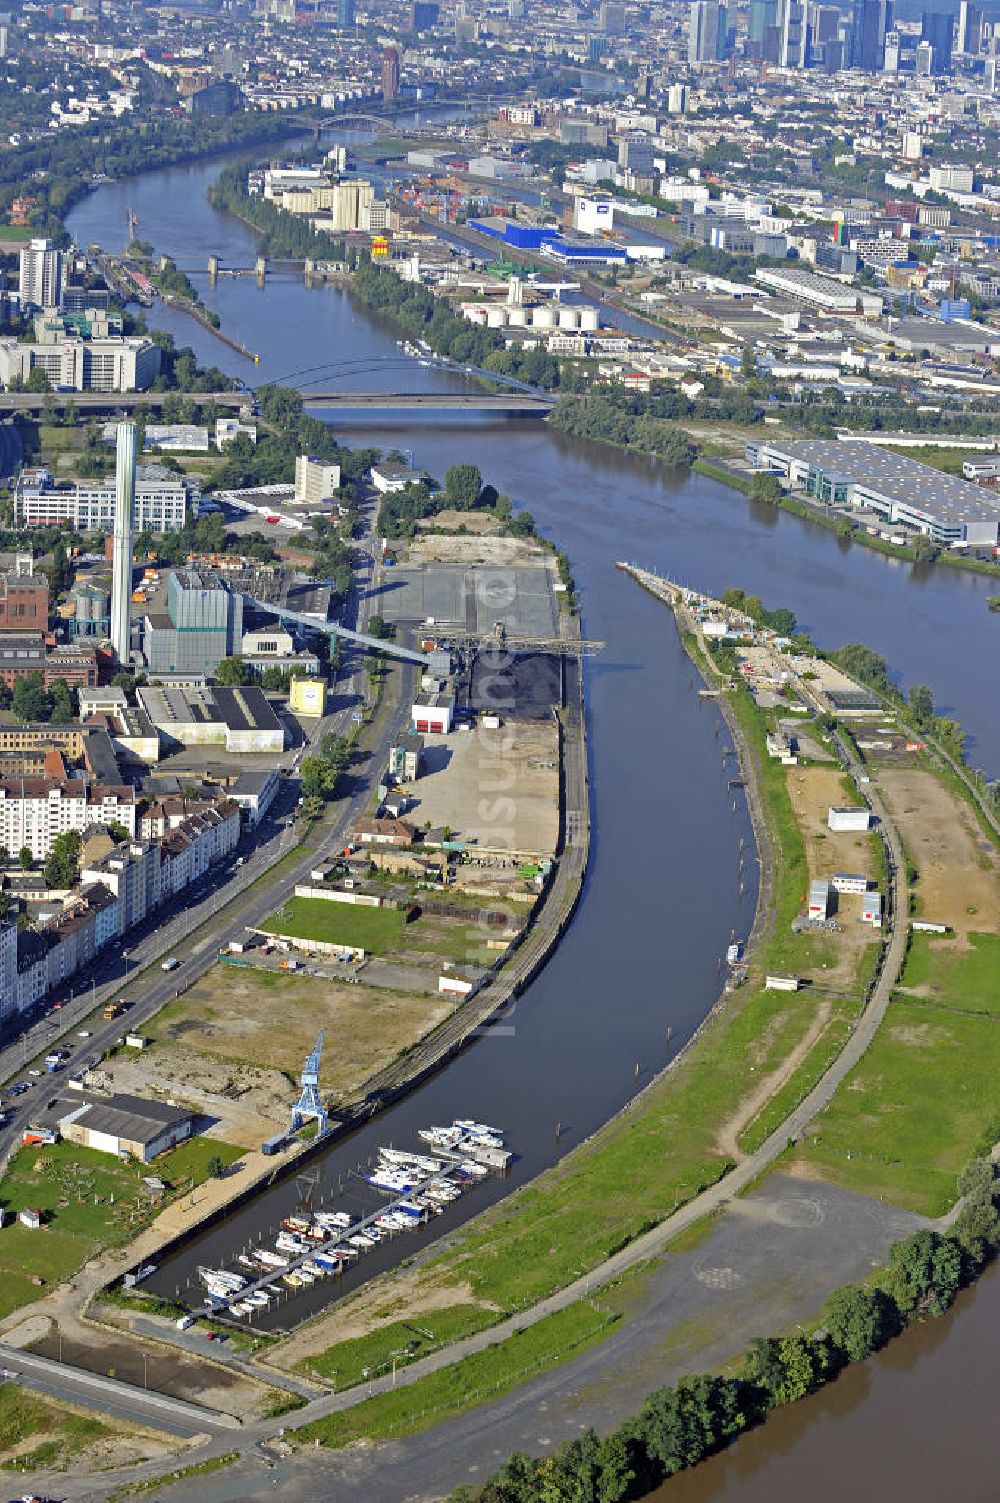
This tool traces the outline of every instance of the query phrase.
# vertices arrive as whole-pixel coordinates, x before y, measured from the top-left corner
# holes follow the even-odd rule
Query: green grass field
[[[372,954],[381,955],[401,944],[406,917],[400,910],[355,906],[321,899],[294,897],[268,919],[264,927],[266,932],[285,935],[304,940],[361,947]]]
[[[845,1187],[887,1199],[911,1211],[938,1217],[956,1200],[958,1174],[974,1153],[988,1151],[1000,1133],[1000,1020],[988,1015],[956,1012],[929,1002],[893,1000],[881,1029],[861,1062],[846,1078],[828,1108],[811,1125],[807,1138],[791,1160],[791,1167],[804,1166]]]
[[[808,990],[780,993],[749,984],[734,995],[723,1012],[671,1075],[656,1084],[631,1113],[610,1123],[589,1142],[530,1185],[480,1216],[447,1250],[420,1269],[420,1287],[454,1288],[455,1337],[483,1322],[482,1311],[515,1313],[569,1282],[664,1219],[727,1171],[732,1162],[719,1145],[720,1129],[731,1120],[752,1085],[777,1069],[810,1027],[818,1004]],[[789,798],[784,770],[764,754],[762,720],[744,692],[737,697],[741,720],[756,749],[761,769],[761,790],[781,859],[775,878],[775,921],[772,936],[754,959],[755,972],[770,968],[814,975],[830,952],[831,936],[790,932],[808,886],[804,844]],[[355,1361],[352,1343],[330,1347],[316,1365],[326,1374]],[[807,1090],[819,1056],[809,1055],[789,1088],[791,1106]],[[469,1307],[468,1292],[480,1305]]]
[[[302,1444],[341,1447],[362,1439],[369,1442],[412,1434],[477,1405],[495,1399],[535,1373],[551,1368],[604,1338],[616,1324],[617,1316],[588,1302],[579,1302],[543,1320],[501,1343],[444,1368],[415,1383],[365,1401],[351,1409],[308,1424],[293,1434]]]
[[[960,1010],[1000,1014],[1000,936],[980,933],[969,933],[970,948],[960,946],[956,938],[917,933],[912,936],[901,985],[911,992],[918,988],[920,997]]]
[[[120,1161],[109,1155],[67,1143],[22,1148],[13,1158],[0,1186],[0,1205],[13,1213],[29,1207],[43,1211],[43,1226],[33,1231],[16,1222],[0,1231],[0,1317],[43,1296],[47,1288],[71,1276],[101,1248],[124,1244],[146,1227],[160,1208],[142,1187],[142,1176],[155,1174],[178,1191],[207,1178],[207,1163],[214,1155],[231,1164],[243,1151],[230,1144],[198,1137],[154,1161],[151,1165]]]
[[[772,1095],[762,1110],[740,1136],[739,1143],[744,1152],[753,1153],[781,1124],[816,1084],[840,1053],[850,1036],[853,1018],[858,1015],[861,1007],[840,1002],[820,1036],[791,1077]]]
[[[368,1335],[344,1341],[331,1350],[302,1366],[336,1385],[338,1390],[363,1382],[368,1372],[376,1376],[391,1368],[394,1353],[400,1366],[422,1357],[455,1339],[491,1325],[496,1318],[492,1313],[478,1306],[460,1304],[453,1307],[422,1313],[413,1320],[399,1320],[383,1325]]]
[[[93,1416],[75,1413],[8,1382],[0,1386],[0,1466],[7,1470],[60,1468],[78,1456],[81,1451],[95,1442],[109,1438],[116,1432]],[[26,1450],[21,1448],[37,1437],[38,1444]]]

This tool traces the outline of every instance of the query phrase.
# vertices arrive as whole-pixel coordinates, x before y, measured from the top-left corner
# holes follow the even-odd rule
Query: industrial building
[[[421,695],[411,706],[411,718],[413,730],[420,733],[448,734],[452,728],[455,704],[454,697],[450,692],[440,691]]]
[[[828,440],[759,440],[746,444],[746,458],[755,468],[776,474],[823,505],[870,512],[876,524],[896,525],[925,535],[944,546],[971,545],[995,547],[1000,541],[1000,499],[981,487],[924,465],[901,454],[872,445]]]
[[[809,304],[823,311],[852,314],[857,312],[860,294],[857,290],[834,279],[796,268],[758,268],[754,277],[765,286],[785,295]],[[882,299],[877,296],[874,300],[877,305],[872,311],[881,312]]]
[[[232,688],[216,686],[202,689],[145,686],[137,690],[139,704],[166,741],[185,746],[224,746],[229,753],[280,753],[284,748],[284,728],[262,690],[254,686]]]
[[[47,689],[60,677],[71,687],[85,686],[92,687],[98,683],[98,668],[94,648],[87,646],[64,647],[48,650],[41,631],[19,635],[9,631],[0,635],[0,679],[10,689],[18,679],[32,673],[39,673]]]
[[[294,714],[319,718],[325,714],[327,686],[325,680],[317,676],[312,678],[293,677],[290,682],[290,708]]]
[[[131,1156],[146,1164],[163,1152],[188,1139],[194,1131],[194,1114],[189,1110],[123,1093],[105,1097],[73,1092],[58,1097],[32,1125],[39,1128],[55,1129],[65,1141],[118,1157]]]
[[[828,881],[821,879],[815,879],[810,882],[808,900],[808,917],[812,920],[826,920],[830,914],[832,888]]]
[[[45,575],[19,572],[12,574],[0,574],[0,632],[46,631],[48,624],[48,585]]]
[[[243,597],[223,579],[210,571],[187,568],[174,570],[160,584],[146,610],[143,632],[143,655],[150,673],[212,673],[222,659],[237,653],[242,638]]]

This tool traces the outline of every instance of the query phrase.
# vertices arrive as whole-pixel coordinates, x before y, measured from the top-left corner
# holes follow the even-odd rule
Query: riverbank
[[[456,1247],[417,1269],[393,1276],[350,1298],[338,1312],[338,1322],[366,1339],[371,1352],[403,1341],[402,1324],[378,1318],[378,1309],[406,1307],[418,1319],[422,1310],[448,1311],[452,1340],[467,1329],[497,1324],[498,1313],[536,1311],[563,1285],[578,1288],[572,1274],[603,1264],[610,1252],[616,1269],[632,1266],[649,1227],[671,1226],[678,1207],[697,1203],[708,1185],[726,1186],[726,1175],[753,1159],[738,1141],[774,1092],[790,1092],[789,1109],[807,1094],[819,1047],[831,1046],[811,1033],[817,1008],[806,992],[775,993],[762,986],[765,971],[797,962],[807,971],[823,964],[824,946],[808,934],[789,939],[785,932],[801,902],[804,863],[800,837],[773,763],[766,756],[763,731],[736,720],[742,775],[758,805],[764,873],[752,937],[760,952],[742,955],[743,987],[726,986],[719,1002],[680,1053],[621,1114],[531,1186],[480,1218]],[[271,1358],[320,1376],[344,1365],[345,1351],[318,1322]],[[720,684],[712,665],[698,662],[710,685]],[[781,873],[776,887],[770,877],[772,850]],[[658,1145],[670,1140],[673,1152],[665,1162]],[[784,1139],[768,1149],[772,1156],[784,1148]],[[831,1026],[841,1013],[827,1006]]]
[[[914,547],[888,542],[850,524],[846,518],[833,516],[827,509],[813,506],[783,491],[773,504],[782,510],[826,529],[845,539],[888,557],[921,564],[938,563],[963,571],[1000,578],[1000,566],[976,559],[965,557],[949,549],[941,550],[933,560],[921,559]],[[693,463],[694,470],[750,498],[753,477],[728,468],[721,456],[711,459],[699,456]]]

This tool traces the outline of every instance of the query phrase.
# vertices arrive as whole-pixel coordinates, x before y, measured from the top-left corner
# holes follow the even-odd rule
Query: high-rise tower
[[[137,430],[134,422],[124,421],[117,424],[116,447],[116,492],[113,537],[111,640],[116,659],[122,667],[128,665],[130,652],[133,524],[136,484]]]

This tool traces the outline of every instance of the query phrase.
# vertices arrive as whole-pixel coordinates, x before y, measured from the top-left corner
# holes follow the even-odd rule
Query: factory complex
[[[944,546],[996,546],[1000,541],[1000,500],[992,491],[936,470],[900,454],[858,441],[806,440],[755,440],[746,444],[746,458],[754,469],[774,474],[821,505],[870,519],[873,530],[896,529],[885,534],[893,541],[905,542],[915,531]]]

